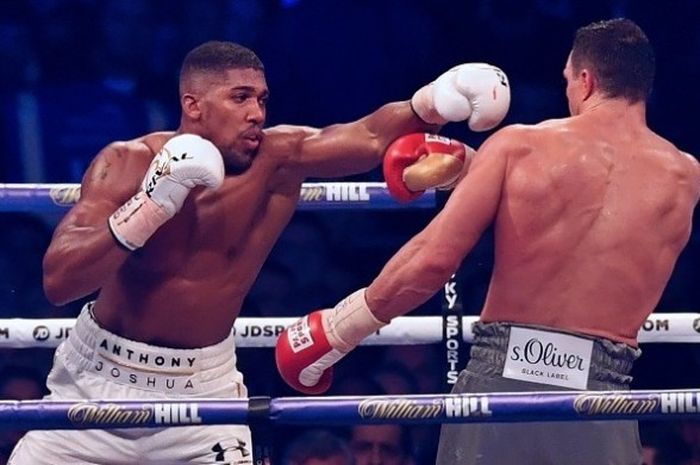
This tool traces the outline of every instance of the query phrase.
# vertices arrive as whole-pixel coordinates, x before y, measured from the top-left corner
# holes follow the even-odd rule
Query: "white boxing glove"
[[[440,125],[450,122],[462,121],[468,119],[469,128],[475,131],[485,131],[493,128],[501,122],[509,109],[510,101],[510,90],[508,80],[504,72],[497,67],[484,63],[468,63],[454,67],[437,78],[434,82],[423,87],[414,94],[411,100],[412,107],[418,116],[427,123]]]
[[[163,224],[175,215],[181,208],[191,189],[199,184],[216,190],[224,181],[224,165],[222,155],[213,143],[197,135],[191,134],[180,134],[168,140],[153,160],[142,182],[141,190],[111,215],[108,223],[110,229],[117,241],[130,250],[134,250],[143,246],[148,238]]]

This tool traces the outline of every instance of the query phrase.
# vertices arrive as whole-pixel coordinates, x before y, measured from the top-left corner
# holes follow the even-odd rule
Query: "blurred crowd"
[[[689,153],[700,154],[694,113],[700,105],[700,93],[692,89],[700,77],[700,4],[694,0],[667,2],[620,0],[460,0],[207,0],[7,0],[0,15],[0,142],[0,182],[78,182],[93,156],[110,141],[129,139],[151,131],[177,128],[179,120],[177,81],[180,61],[189,49],[209,39],[237,41],[255,50],[265,64],[271,95],[268,124],[289,123],[319,126],[356,119],[388,101],[408,99],[414,90],[457,62],[486,61],[498,65],[510,76],[513,103],[505,123],[531,123],[567,115],[562,69],[576,28],[595,20],[625,16],[637,21],[648,34],[657,52],[657,78],[649,109],[649,125]],[[432,211],[344,211],[298,212],[270,256],[246,304],[243,316],[294,316],[332,304],[350,291],[367,284],[397,248],[431,219]],[[420,464],[433,462],[438,427],[402,427],[386,425],[345,429],[290,429],[281,448],[285,464]],[[41,286],[41,260],[59,216],[0,212],[0,318],[76,317],[82,301],[57,309],[46,301]],[[437,346],[361,347],[340,365],[332,395],[404,394],[445,392],[442,354]],[[700,350],[693,344],[655,344],[642,347],[644,353],[635,368],[633,389],[662,389],[699,387]],[[647,465],[700,465],[700,422],[643,423],[642,440],[647,448]],[[5,399],[41,398],[51,350],[2,350],[0,396]],[[700,307],[700,268],[700,231],[696,229],[660,302],[658,312],[698,311]],[[492,263],[488,233],[463,265],[460,288],[466,314],[478,314],[487,286]],[[291,395],[276,375],[270,349],[240,349],[239,362],[252,395]],[[488,134],[472,134],[462,125],[450,125],[443,132],[477,147]],[[10,450],[19,433],[2,431],[0,458]],[[437,298],[417,310],[416,314],[440,314]],[[382,180],[377,170],[351,180]]]

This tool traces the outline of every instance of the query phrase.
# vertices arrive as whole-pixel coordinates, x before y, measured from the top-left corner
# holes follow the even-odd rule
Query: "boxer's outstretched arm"
[[[476,131],[488,130],[500,123],[507,113],[510,102],[510,93],[508,81],[504,73],[496,67],[482,63],[467,63],[455,67],[444,73],[433,82],[420,88],[413,96],[411,101],[391,103],[383,106],[369,115],[352,123],[333,125],[317,131],[309,132],[291,152],[290,160],[293,168],[301,177],[336,177],[368,171],[379,164],[389,144],[400,136],[414,132],[435,132],[442,124],[468,120],[469,127]]]
[[[510,140],[519,141],[514,129],[504,129],[490,138],[478,152],[467,175],[460,183],[443,210],[427,227],[404,246],[388,263],[369,288],[357,290],[333,307],[317,311],[299,320],[284,331],[279,337],[275,351],[277,367],[283,379],[296,390],[310,394],[320,394],[330,387],[333,374],[333,366],[365,338],[385,325],[393,318],[404,314],[420,305],[441,288],[495,217],[498,210],[510,152],[518,149]]]
[[[468,173],[458,185],[443,209],[424,229],[407,243],[392,257],[378,276],[368,288],[366,292],[367,305],[377,319],[387,322],[412,310],[426,301],[437,292],[457,269],[464,258],[472,249],[484,231],[494,220],[500,204],[502,188],[506,173],[507,160],[511,152],[518,149],[513,142],[521,138],[516,127],[510,126],[499,131],[486,141],[477,152]]]
[[[305,128],[297,127],[298,138],[289,158],[290,168],[302,177],[338,177],[365,172],[377,167],[381,162],[386,149],[392,141],[404,134],[415,132],[436,132],[441,126],[427,124],[415,115],[408,101],[386,104],[371,114],[351,123],[333,125],[320,129]],[[271,129],[279,129],[289,133],[294,132],[295,127],[288,126]]]
[[[135,152],[134,142],[112,144],[101,151],[93,161],[82,179],[80,200],[64,217],[55,230],[43,262],[43,280],[44,290],[49,301],[56,305],[62,305],[90,294],[100,288],[107,277],[118,269],[129,255],[129,251],[118,245],[108,228],[108,217],[122,204],[132,196],[150,160],[148,147],[143,146],[144,157]],[[134,179],[128,173],[139,173]],[[133,164],[139,165],[135,170]]]

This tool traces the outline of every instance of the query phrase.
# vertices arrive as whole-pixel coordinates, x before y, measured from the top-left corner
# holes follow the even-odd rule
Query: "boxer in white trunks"
[[[418,91],[410,101],[390,103],[358,121],[322,128],[280,126],[264,129],[268,91],[262,63],[250,49],[228,42],[208,42],[192,50],[184,60],[180,77],[181,124],[177,131],[154,133],[126,142],[113,142],[98,154],[83,177],[81,198],[59,224],[44,259],[44,289],[51,302],[60,305],[99,291],[95,301],[84,308],[70,337],[57,350],[53,368],[48,378],[49,400],[126,398],[141,399],[199,397],[238,398],[248,396],[241,374],[236,370],[232,325],[267,255],[296,209],[302,183],[308,177],[339,177],[367,171],[379,165],[389,144],[404,134],[436,130],[446,122],[467,120],[474,130],[487,130],[500,122],[508,108],[510,94],[502,71],[485,64],[463,64]],[[228,426],[192,426],[164,429],[57,431],[32,431],[19,442],[10,461],[11,465],[100,464],[252,464],[251,436],[247,426]],[[431,139],[420,153],[407,153],[404,168],[417,167],[407,177],[415,189],[441,185],[458,176],[464,161],[450,151],[464,152],[463,144]]]

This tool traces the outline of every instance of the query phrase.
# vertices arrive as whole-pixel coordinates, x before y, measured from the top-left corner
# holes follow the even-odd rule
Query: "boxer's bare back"
[[[537,324],[599,336],[636,346],[636,331],[656,306],[681,250],[689,238],[693,208],[697,201],[700,176],[697,161],[648,129],[640,112],[624,103],[611,101],[576,117],[546,122],[533,127],[516,127],[510,136],[517,140],[509,154],[503,189],[504,194],[496,216],[495,268],[481,320]]]
[[[681,151],[646,127],[646,103],[597,96],[583,100],[575,95],[570,59],[565,69],[572,117],[533,125],[509,125],[491,136],[479,149],[464,180],[455,189],[445,207],[430,224],[392,258],[367,291],[367,300],[376,317],[385,322],[416,307],[441,286],[492,223],[495,228],[495,264],[481,319],[485,322],[506,322],[536,325],[602,337],[636,346],[637,331],[655,308],[679,255],[689,238],[693,212],[700,195],[700,165],[692,156]]]

